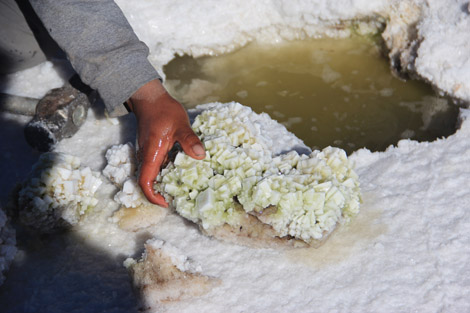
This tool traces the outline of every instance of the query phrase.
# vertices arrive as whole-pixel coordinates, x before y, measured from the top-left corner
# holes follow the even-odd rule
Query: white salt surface
[[[360,179],[364,202],[357,218],[348,226],[336,233],[319,249],[284,251],[265,249],[252,249],[223,243],[206,237],[178,216],[170,215],[160,224],[142,233],[129,235],[106,220],[117,207],[112,198],[117,189],[108,183],[100,188],[102,204],[70,235],[32,243],[30,249],[21,247],[4,284],[0,289],[0,306],[3,312],[37,312],[40,308],[49,312],[138,312],[122,262],[128,255],[139,256],[147,238],[157,237],[171,244],[201,265],[203,274],[221,279],[222,284],[203,297],[164,305],[167,312],[463,312],[470,312],[470,193],[468,186],[470,179],[470,111],[462,110],[462,125],[455,135],[430,143],[419,143],[406,140],[380,154],[361,150],[351,156]],[[377,11],[387,16],[386,1],[269,1],[228,1],[223,5],[215,1],[139,1],[127,2],[120,0],[120,4],[141,38],[149,44],[154,64],[159,67],[170,60],[174,52],[195,54],[225,51],[253,39],[277,40],[298,34],[291,28],[306,29],[304,33],[315,34],[321,22],[334,23],[337,19],[374,15]],[[470,101],[470,61],[467,1],[447,0],[429,0],[417,25],[421,42],[414,65],[418,74],[430,80],[439,88],[466,101]],[[104,167],[104,152],[109,146],[134,140],[135,126],[132,117],[121,118],[117,126],[100,114],[89,114],[87,122],[73,138],[62,141],[57,150],[81,157],[81,163],[99,171]],[[2,204],[6,201],[7,191],[22,174],[35,158],[22,140],[20,128],[26,120],[2,113],[0,117],[10,128],[1,130],[2,136]]]
[[[446,1],[433,0],[428,2],[428,4],[423,11],[423,16],[419,26],[418,40],[422,40],[417,52],[418,56],[415,64],[416,70],[420,76],[439,86],[440,89],[447,93],[466,100],[470,99],[470,31],[470,9],[468,1],[452,1],[452,6]]]
[[[64,80],[54,66],[52,62],[47,61],[34,67],[8,75],[0,76],[0,91],[10,94],[38,99],[42,98],[50,89],[61,87],[64,83]],[[42,82],[38,85],[38,81]]]

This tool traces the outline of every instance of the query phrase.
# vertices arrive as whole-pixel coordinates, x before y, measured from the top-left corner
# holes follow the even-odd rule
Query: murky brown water
[[[447,99],[436,97],[432,88],[423,82],[413,81],[404,82],[391,75],[387,59],[381,55],[379,48],[371,38],[356,37],[345,39],[321,39],[291,42],[274,45],[251,44],[230,54],[214,57],[193,58],[186,56],[176,58],[163,69],[167,77],[166,84],[172,94],[190,109],[198,104],[216,101],[224,102],[235,101],[251,107],[258,113],[265,112],[283,124],[311,147],[321,148],[331,145],[341,147],[349,153],[361,147],[366,147],[374,151],[383,150],[390,144],[396,144],[400,139],[405,138],[427,141],[454,133],[458,110]]]

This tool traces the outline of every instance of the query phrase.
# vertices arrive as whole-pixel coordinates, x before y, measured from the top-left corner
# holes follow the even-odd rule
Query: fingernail
[[[205,151],[203,147],[201,146],[203,145],[197,144],[193,146],[192,145],[192,149],[195,154],[199,156],[205,155]]]

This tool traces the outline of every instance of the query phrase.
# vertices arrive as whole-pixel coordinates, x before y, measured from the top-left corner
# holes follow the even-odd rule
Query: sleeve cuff
[[[124,104],[138,89],[148,82],[157,79],[162,79],[145,56],[141,55],[129,54],[123,58],[119,59],[119,63],[109,67],[112,71],[101,76],[96,82],[96,88],[104,102],[107,110],[111,117],[116,117],[128,114],[128,110]]]

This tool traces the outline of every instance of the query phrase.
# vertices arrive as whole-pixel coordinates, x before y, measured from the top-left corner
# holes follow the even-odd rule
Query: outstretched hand
[[[160,194],[154,192],[153,185],[162,164],[175,143],[178,142],[181,146],[186,154],[195,159],[203,159],[205,156],[205,150],[200,140],[191,129],[188,116],[182,105],[170,96],[158,80],[153,80],[143,86],[129,99],[127,103],[137,118],[138,128],[138,157],[142,163],[139,180],[139,184],[147,199],[152,203],[162,206],[167,207],[168,205]]]

